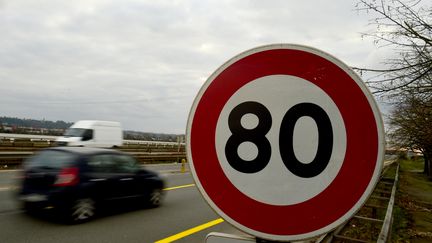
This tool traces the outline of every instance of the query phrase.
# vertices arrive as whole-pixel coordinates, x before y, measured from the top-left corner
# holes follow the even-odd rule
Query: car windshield
[[[52,168],[56,169],[63,168],[69,165],[74,161],[75,155],[71,153],[60,151],[43,151],[29,158],[25,163],[25,167],[28,168],[42,167],[47,168]]]
[[[70,128],[66,130],[64,134],[65,137],[82,137],[86,131],[86,130],[90,130],[89,129],[79,128]]]

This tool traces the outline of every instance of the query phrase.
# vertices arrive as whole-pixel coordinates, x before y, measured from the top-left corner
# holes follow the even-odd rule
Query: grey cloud
[[[355,1],[314,1],[313,6],[309,2],[293,1],[230,1],[226,0],[214,1],[141,1],[80,0],[74,1],[20,0],[0,2],[0,71],[0,115],[32,118],[71,121],[90,118],[122,121],[126,129],[153,132],[185,132],[187,116],[195,96],[207,77],[226,61],[241,52],[260,45],[275,43],[295,43],[311,45],[333,54],[351,65],[367,65],[375,55],[376,49],[369,41],[362,41],[359,32],[366,30],[368,15],[357,15],[354,9]]]

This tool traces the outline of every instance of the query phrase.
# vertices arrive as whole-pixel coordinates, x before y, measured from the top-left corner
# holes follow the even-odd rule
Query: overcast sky
[[[363,39],[361,34],[374,28],[367,23],[373,16],[355,11],[356,1],[347,0],[305,1],[218,0],[214,1],[190,0],[179,1],[113,0],[76,0],[72,1],[26,0],[0,0],[0,116],[53,120],[75,121],[85,119],[111,120],[120,121],[125,130],[168,133],[184,133],[190,108],[199,89],[208,77],[222,64],[239,53],[258,46],[275,43],[294,43],[312,46],[334,55],[350,66],[374,67],[385,58],[385,51],[374,46],[371,39]]]

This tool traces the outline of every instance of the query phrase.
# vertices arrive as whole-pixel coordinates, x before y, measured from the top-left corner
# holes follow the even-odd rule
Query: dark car
[[[121,199],[135,199],[151,207],[159,206],[163,197],[164,180],[156,173],[142,168],[132,156],[115,150],[80,147],[56,147],[43,150],[26,160],[23,167],[24,171],[23,179],[18,197],[26,211],[31,212],[38,211],[42,209],[57,209],[72,222],[76,223],[86,221],[94,217],[97,208],[110,202],[117,202]]]

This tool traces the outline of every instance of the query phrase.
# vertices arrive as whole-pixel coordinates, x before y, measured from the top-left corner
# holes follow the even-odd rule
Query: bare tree
[[[430,5],[426,7],[420,0],[409,0],[405,1],[397,0],[371,0],[369,1],[361,0],[357,5],[357,10],[372,13],[376,16],[369,23],[377,28],[374,32],[366,33],[363,35],[373,39],[375,44],[381,47],[390,47],[396,54],[396,56],[384,62],[386,68],[382,69],[364,68],[357,68],[362,74],[368,72],[372,77],[367,80],[367,84],[372,87],[375,93],[384,94],[395,98],[402,92],[408,91],[412,94],[416,94],[429,99],[432,95],[432,8]]]
[[[387,67],[383,69],[363,68],[356,68],[362,74],[367,73],[369,77],[366,83],[378,94],[387,98],[394,103],[394,109],[390,115],[390,123],[391,127],[390,136],[395,143],[402,147],[418,149],[422,151],[425,159],[424,172],[432,178],[432,46],[432,12],[431,1],[427,7],[421,0],[360,0],[356,9],[376,15],[369,23],[376,27],[375,31],[363,35],[372,38],[377,46],[390,48],[395,52],[395,56],[382,62]]]
[[[390,123],[394,129],[391,133],[391,140],[402,147],[420,150],[423,153],[425,161],[424,166],[424,173],[432,178],[432,99],[425,100],[413,95],[413,96],[405,95],[404,101],[397,103],[390,117]]]

